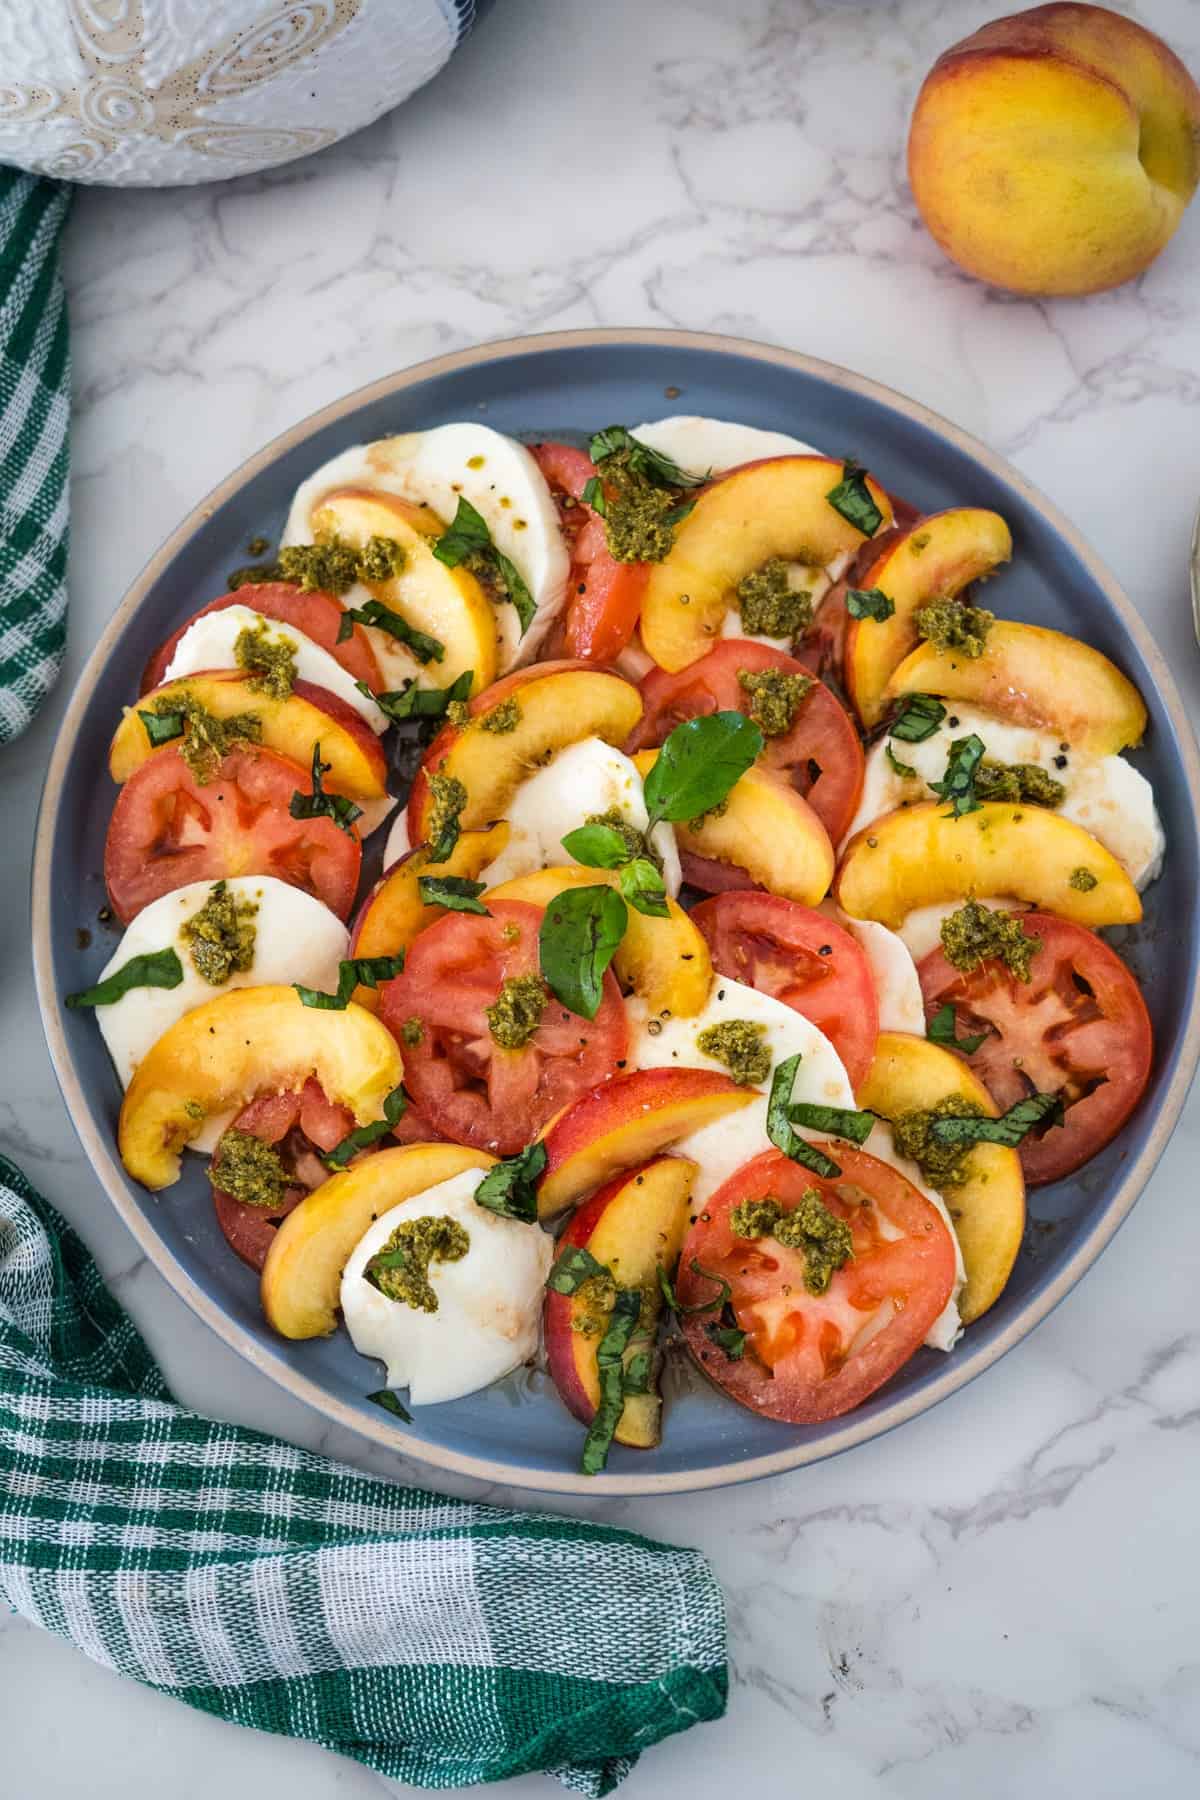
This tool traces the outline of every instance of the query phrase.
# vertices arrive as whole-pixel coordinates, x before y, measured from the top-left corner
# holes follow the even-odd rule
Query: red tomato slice
[[[627,1049],[626,1013],[612,970],[605,973],[601,1004],[593,1022],[577,1016],[551,998],[529,1043],[519,1051],[499,1048],[491,1036],[485,1012],[507,979],[539,972],[538,937],[543,909],[521,902],[491,902],[489,916],[449,913],[422,931],[409,948],[404,972],[380,987],[381,1016],[402,1044],[407,1090],[425,1118],[447,1139],[504,1156],[524,1148],[559,1109],[612,1075]],[[417,1045],[404,1044],[403,1026],[414,1018],[422,1025]]]
[[[857,732],[845,709],[826,686],[818,681],[809,689],[788,732],[766,740],[763,757],[767,765],[788,776],[795,788],[811,805],[836,845],[845,834],[857,809],[863,785],[864,756]],[[632,751],[661,744],[675,726],[687,718],[720,710],[738,710],[749,715],[751,699],[738,680],[740,672],[760,673],[767,670],[803,675],[810,673],[802,663],[782,652],[749,640],[728,639],[686,668],[673,674],[656,668],[640,683],[645,711],[629,747]]]
[[[878,1000],[868,961],[860,946],[843,927],[820,912],[785,898],[757,891],[725,892],[696,905],[690,916],[707,941],[716,971],[782,1001],[812,1021],[833,1044],[855,1089],[864,1081],[874,1058],[879,1029]]]
[[[617,561],[608,551],[604,521],[593,509],[584,505],[581,498],[585,485],[600,473],[586,452],[562,443],[548,442],[531,446],[532,453],[559,502],[563,528],[573,555],[563,634],[564,655],[600,662],[610,661],[629,643],[639,618],[650,565]]]
[[[122,787],[111,818],[105,846],[105,881],[114,910],[126,925],[151,901],[190,882],[245,874],[270,875],[307,890],[346,920],[360,879],[361,844],[356,831],[345,832],[330,819],[294,820],[288,810],[294,792],[312,793],[310,772],[271,750],[257,746],[234,750],[224,758],[215,779],[200,786],[176,746],[156,750]]]
[[[1023,913],[1022,926],[1043,946],[1032,957],[1030,982],[1022,983],[995,958],[966,975],[953,967],[939,948],[923,958],[918,970],[928,1016],[947,1003],[955,1005],[959,1038],[987,1030],[983,1043],[967,1059],[1003,1111],[1034,1091],[1060,1094],[1065,1106],[1065,1123],[1027,1137],[1019,1149],[1026,1182],[1032,1186],[1055,1181],[1079,1168],[1113,1138],[1135,1109],[1150,1076],[1154,1034],[1136,979],[1112,949],[1094,933],[1080,925],[1046,913]]]
[[[844,1414],[871,1395],[915,1353],[952,1294],[957,1273],[953,1236],[935,1206],[895,1169],[840,1141],[822,1146],[842,1168],[840,1178],[821,1180],[772,1149],[743,1166],[709,1199],[684,1242],[676,1285],[681,1306],[704,1305],[718,1292],[692,1265],[730,1283],[733,1320],[747,1335],[743,1358],[733,1360],[708,1336],[707,1325],[731,1322],[718,1311],[683,1316],[682,1324],[691,1354],[728,1395],[756,1413],[790,1424],[814,1423]],[[820,1296],[805,1290],[803,1255],[768,1238],[749,1240],[733,1236],[729,1215],[739,1202],[773,1196],[790,1209],[813,1187],[825,1205],[852,1228],[853,1256]]]
[[[326,592],[307,592],[287,583],[248,584],[207,604],[178,628],[152,655],[143,674],[140,691],[143,695],[163,683],[166,670],[184,633],[199,617],[240,604],[298,630],[329,652],[354,679],[362,681],[377,693],[384,685],[369,639],[357,624],[344,642],[338,642],[338,633],[346,611],[341,601]]]
[[[213,1202],[219,1226],[234,1252],[251,1267],[261,1272],[280,1221],[330,1174],[314,1151],[329,1152],[354,1129],[355,1119],[348,1109],[329,1101],[319,1083],[311,1077],[299,1092],[262,1095],[249,1103],[232,1122],[232,1128],[253,1134],[269,1144],[281,1144],[285,1168],[294,1179],[277,1210],[244,1204],[220,1188],[213,1187]]]

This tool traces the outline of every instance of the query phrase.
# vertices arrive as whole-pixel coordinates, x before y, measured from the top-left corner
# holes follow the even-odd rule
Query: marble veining
[[[1082,528],[1142,608],[1194,708],[1200,684],[1187,604],[1186,549],[1200,482],[1200,207],[1143,279],[1080,303],[1023,301],[974,284],[945,262],[917,223],[903,176],[903,128],[919,78],[940,49],[1001,8],[975,0],[609,0],[501,0],[446,73],[397,113],[322,155],[267,175],[177,193],[81,193],[68,247],[77,383],[71,637],[63,685],[32,733],[5,752],[0,970],[0,1144],[85,1233],[186,1400],[416,1483],[424,1473],[329,1426],[239,1363],[169,1292],[110,1211],[69,1131],[42,1046],[26,953],[27,873],[37,794],[58,717],[84,657],[132,576],[182,514],[235,463],[318,405],[417,358],[491,337],[601,322],[733,331],[829,357],[913,394],[1006,453]],[[842,1800],[1007,1800],[1015,1794],[1175,1800],[1200,1785],[1200,1566],[1194,1549],[1200,1459],[1200,1331],[1196,1323],[1200,1109],[1194,1098],[1147,1192],[1105,1258],[1029,1342],[933,1413],[838,1460],[760,1485],[687,1499],[546,1502],[705,1547],[729,1594],[734,1681],[728,1719],[652,1752],[626,1785],[630,1800],[831,1791]],[[151,1796],[368,1800],[393,1786],[312,1748],[246,1734],[133,1688],[8,1616],[0,1617],[4,1800],[151,1800]],[[1125,5],[1200,69],[1200,13],[1186,0]],[[521,1800],[550,1791],[532,1777],[498,1790]],[[504,1490],[448,1480],[454,1491],[507,1501]]]

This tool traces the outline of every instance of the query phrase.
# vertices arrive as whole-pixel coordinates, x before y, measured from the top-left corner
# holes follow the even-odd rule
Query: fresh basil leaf
[[[883,516],[867,485],[866,473],[853,459],[845,459],[842,479],[826,496],[828,502],[845,520],[866,537],[872,536],[882,523]]]
[[[735,1325],[728,1326],[712,1321],[704,1326],[705,1334],[718,1348],[722,1349],[729,1360],[741,1360],[744,1356],[747,1334]]]
[[[918,772],[914,767],[899,760],[894,753],[891,742],[889,740],[885,745],[885,757],[892,770],[899,776],[903,778],[917,778]]]
[[[488,916],[488,910],[477,897],[485,890],[486,884],[457,876],[436,877],[420,875],[417,882],[420,898],[425,905],[439,905],[447,910]]]
[[[183,983],[184,973],[181,961],[175,949],[170,947],[159,951],[134,956],[95,986],[64,997],[66,1006],[73,1009],[101,1007],[114,1004],[131,991],[143,987],[172,989]]]
[[[377,1142],[399,1123],[410,1101],[403,1085],[399,1085],[386,1096],[383,1105],[383,1118],[354,1129],[330,1151],[322,1156],[321,1160],[327,1168],[336,1171],[344,1169],[356,1154]]]
[[[626,450],[629,454],[629,467],[657,486],[674,489],[701,486],[708,479],[708,475],[696,476],[686,474],[673,459],[645,444],[622,426],[611,426],[593,435],[589,444],[589,453],[594,464],[599,464],[610,456]]]
[[[325,794],[322,778],[333,765],[321,762],[320,743],[316,742],[313,749],[311,772],[312,793],[307,795],[297,791],[293,792],[289,805],[290,816],[297,819],[327,817],[349,835],[356,835],[353,831],[354,822],[362,816],[362,809],[346,796]]]
[[[537,1183],[547,1164],[547,1152],[544,1143],[539,1141],[531,1144],[523,1151],[496,1164],[487,1173],[474,1192],[475,1203],[495,1213],[529,1223],[535,1223],[538,1216]]]
[[[1064,1105],[1059,1094],[1035,1093],[1017,1102],[998,1118],[947,1115],[935,1118],[930,1123],[930,1135],[941,1144],[993,1143],[1016,1148],[1037,1125],[1062,1125],[1065,1115]]]
[[[987,1031],[958,1038],[956,1012],[952,1003],[945,1003],[929,1020],[926,1033],[928,1040],[945,1047],[957,1049],[968,1055],[973,1054],[989,1035]]]
[[[792,1124],[845,1139],[857,1145],[864,1143],[876,1123],[876,1116],[871,1112],[846,1109],[814,1103],[802,1102],[792,1104],[788,1110],[788,1118]]]
[[[895,613],[895,602],[876,586],[868,591],[848,587],[845,598],[848,613],[856,620],[869,619],[879,622],[885,621]]]
[[[598,1474],[604,1469],[613,1437],[624,1409],[625,1399],[624,1354],[639,1318],[641,1307],[641,1291],[621,1289],[617,1292],[606,1330],[597,1347],[596,1358],[600,1392],[599,1401],[585,1440],[581,1462],[582,1473]]]
[[[394,724],[417,718],[435,718],[444,716],[452,702],[462,702],[469,698],[475,672],[467,670],[446,688],[422,688],[413,680],[402,689],[375,693],[363,682],[357,681],[355,685],[363,696],[376,704]]]
[[[575,829],[562,838],[562,846],[574,860],[588,867],[616,869],[628,859],[628,848],[624,837],[610,826],[602,824],[588,824]]]
[[[493,554],[507,592],[508,599],[517,612],[523,637],[532,622],[536,612],[536,604],[528,587],[516,565],[501,551],[494,549]]]
[[[647,858],[637,857],[622,865],[618,878],[620,893],[634,909],[646,916],[665,918],[669,916],[665,885],[660,870]]]
[[[337,1011],[345,1010],[357,986],[362,985],[375,988],[383,981],[391,979],[404,969],[405,954],[403,949],[394,955],[342,960],[339,965],[338,987],[333,994],[310,988],[298,983],[292,983],[303,1005],[315,1009]]]
[[[649,1351],[642,1351],[634,1354],[625,1365],[623,1380],[623,1391],[626,1396],[649,1393],[651,1389],[651,1355]]]
[[[456,567],[474,557],[484,557],[498,573],[508,599],[517,610],[523,636],[536,613],[536,605],[525,581],[513,562],[495,546],[485,519],[464,495],[460,495],[454,520],[433,546],[433,555],[447,567]]]
[[[402,1420],[406,1425],[414,1422],[411,1413],[407,1410],[390,1389],[384,1389],[365,1395],[366,1399]]]
[[[539,931],[540,970],[552,992],[569,1010],[586,1019],[594,1019],[603,993],[603,976],[623,938],[629,917],[626,904],[617,892],[605,884],[565,890],[547,905]]]
[[[605,1265],[598,1261],[584,1246],[568,1246],[556,1259],[547,1278],[546,1286],[559,1294],[574,1295],[587,1281],[599,1276],[608,1276],[609,1272]]]
[[[684,521],[694,510],[697,502],[693,500],[684,503],[673,509],[664,516],[663,523],[670,526],[674,526]]]
[[[580,496],[583,503],[591,508],[602,517],[607,517],[607,502],[601,481],[598,477],[592,476],[586,483]]]
[[[975,794],[975,780],[976,772],[985,753],[985,745],[976,733],[954,741],[950,745],[945,775],[941,782],[929,782],[929,786],[940,798],[951,801],[951,814],[943,816],[961,817],[981,808],[981,803]]]
[[[143,721],[151,747],[158,747],[183,735],[185,728],[185,719],[182,713],[163,713],[159,714],[139,709],[138,716]]]
[[[345,609],[336,639],[342,643],[351,636],[354,623],[375,627],[407,646],[421,664],[444,660],[445,646],[441,641],[411,625],[401,615],[374,598],[359,607]]]
[[[680,1303],[674,1287],[663,1266],[659,1264],[657,1270],[659,1284],[663,1299],[669,1310],[681,1317],[701,1314],[719,1309],[731,1301],[732,1289],[728,1281],[706,1270],[693,1258],[689,1265],[691,1272],[699,1278],[714,1282],[720,1291],[711,1301],[686,1306]]]
[[[921,742],[933,735],[947,715],[947,708],[934,696],[918,693],[907,695],[889,729],[889,736],[907,742]]]
[[[649,815],[648,832],[661,820],[682,821],[695,818],[719,804],[762,751],[765,742],[759,727],[739,711],[721,711],[684,720],[669,734],[644,782],[644,796]]]
[[[794,1132],[791,1124],[792,1094],[796,1073],[802,1058],[799,1052],[777,1064],[773,1074],[767,1109],[767,1134],[772,1144],[791,1160],[826,1179],[833,1179],[841,1174],[841,1167]]]

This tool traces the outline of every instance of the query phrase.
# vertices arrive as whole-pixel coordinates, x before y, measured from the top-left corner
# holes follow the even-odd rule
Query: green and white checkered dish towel
[[[71,196],[69,187],[0,167],[0,745],[23,732],[57,678],[65,649],[68,518],[69,349],[67,317],[57,251]]]
[[[385,1775],[425,1787],[455,1788],[543,1769],[586,1796],[611,1793],[643,1749],[697,1722],[719,1718],[726,1702],[725,1627],[720,1589],[699,1553],[652,1543],[624,1530],[483,1506],[393,1486],[248,1429],[208,1421],[175,1404],[145,1344],[105,1287],[83,1243],[12,1165],[0,1157],[0,1599],[102,1663],[194,1706],[240,1724],[317,1741]]]

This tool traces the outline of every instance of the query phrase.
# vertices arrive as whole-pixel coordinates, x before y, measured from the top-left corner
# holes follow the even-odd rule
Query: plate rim
[[[36,995],[47,1047],[70,1122],[107,1197],[145,1255],[180,1299],[236,1353],[327,1420],[431,1469],[539,1493],[627,1497],[695,1493],[763,1478],[824,1460],[882,1435],[929,1410],[976,1378],[1035,1330],[1084,1276],[1116,1234],[1145,1187],[1174,1130],[1200,1060],[1200,967],[1195,975],[1169,1084],[1145,1145],[1114,1186],[1103,1215],[1046,1286],[986,1349],[946,1367],[919,1390],[855,1425],[853,1413],[835,1432],[812,1443],[796,1444],[740,1462],[675,1473],[581,1475],[534,1470],[429,1444],[382,1419],[375,1422],[263,1347],[187,1273],[128,1194],[111,1145],[95,1123],[67,1044],[60,1001],[53,982],[48,896],[52,855],[67,764],[85,712],[113,645],[152,587],[208,518],[287,451],[360,408],[438,377],[510,358],[561,350],[635,347],[708,352],[774,364],[871,400],[936,434],[1008,485],[1066,542],[1107,599],[1143,657],[1177,737],[1194,817],[1200,819],[1200,751],[1164,653],[1111,571],[1062,512],[1003,457],[953,422],[891,387],[822,359],[752,339],[674,329],[605,326],[489,340],[393,371],[303,417],[242,462],[190,510],[135,577],[83,666],[56,734],[39,805],[31,879],[32,944]]]

